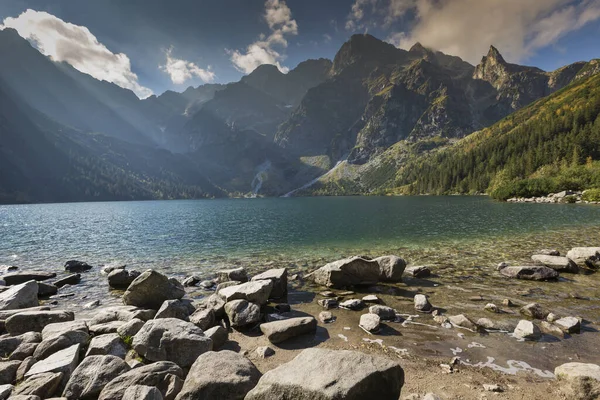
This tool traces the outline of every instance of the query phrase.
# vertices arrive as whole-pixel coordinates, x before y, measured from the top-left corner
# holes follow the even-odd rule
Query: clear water
[[[600,222],[600,207],[581,205],[513,204],[495,202],[483,197],[358,197],[235,199],[215,200],[83,203],[0,206],[0,264],[13,264],[40,268],[61,266],[67,259],[83,259],[94,265],[114,263],[137,264],[153,264],[171,269],[201,268],[275,257],[292,261],[328,259],[356,254],[376,253],[401,248],[424,248],[441,243],[449,244],[475,240],[483,241],[534,233],[548,233],[581,227],[597,226]]]

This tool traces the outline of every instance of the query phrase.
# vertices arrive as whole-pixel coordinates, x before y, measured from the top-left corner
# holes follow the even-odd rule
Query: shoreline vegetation
[[[45,399],[49,397],[115,399],[195,399],[199,398],[268,399],[316,396],[322,398],[440,399],[465,398],[537,399],[542,392],[547,399],[590,399],[600,394],[600,369],[592,342],[597,342],[598,322],[575,310],[576,304],[591,304],[589,294],[569,292],[578,280],[596,279],[600,261],[600,247],[574,247],[563,256],[555,249],[532,250],[530,263],[500,262],[495,268],[462,268],[458,276],[447,276],[445,268],[414,265],[397,256],[353,257],[334,261],[308,271],[264,267],[251,275],[244,266],[175,279],[155,270],[138,271],[125,267],[106,267],[95,277],[104,277],[113,291],[109,296],[123,305],[107,305],[100,299],[75,308],[87,296],[75,290],[100,269],[76,260],[66,262],[63,271],[34,271],[3,265],[0,318],[5,335],[0,336],[2,393]],[[477,295],[467,289],[481,286],[476,275],[488,276],[500,284],[482,287]],[[554,292],[566,294],[560,305],[555,301]],[[458,303],[468,311],[455,311]],[[507,359],[508,368],[502,366],[501,359]]]

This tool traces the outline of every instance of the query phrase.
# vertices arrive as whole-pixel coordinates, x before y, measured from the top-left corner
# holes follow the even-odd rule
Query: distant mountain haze
[[[131,91],[83,73],[69,65],[44,56],[10,28],[0,31],[0,203],[187,198],[299,194],[360,194],[407,184],[414,177],[402,169],[436,148],[444,148],[477,131],[490,127],[509,115],[572,84],[577,85],[600,72],[600,64],[595,60],[568,65],[553,72],[507,63],[494,46],[476,67],[456,57],[415,44],[410,50],[399,49],[368,34],[353,35],[339,50],[333,59],[306,60],[284,75],[275,65],[261,65],[238,82],[190,87],[181,93],[170,91],[141,100]],[[389,180],[397,171],[403,171],[403,182]]]

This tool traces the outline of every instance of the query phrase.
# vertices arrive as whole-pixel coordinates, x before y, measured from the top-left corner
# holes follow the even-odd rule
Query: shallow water
[[[481,335],[437,326],[430,316],[423,315],[410,324],[387,323],[380,337],[370,336],[368,340],[381,339],[382,343],[365,341],[365,333],[357,327],[360,312],[334,310],[337,322],[326,325],[330,346],[384,346],[403,356],[461,357],[465,362],[510,373],[525,370],[544,377],[562,362],[575,361],[600,362],[597,328],[600,317],[600,274],[563,274],[559,282],[538,283],[505,279],[494,268],[499,262],[506,261],[514,265],[531,263],[530,256],[541,248],[556,248],[562,253],[575,246],[600,246],[600,207],[588,205],[512,204],[494,202],[484,197],[350,197],[340,198],[239,199],[192,201],[92,203],[0,206],[0,264],[16,265],[22,268],[51,269],[60,274],[65,260],[80,259],[97,266],[126,264],[137,269],[153,268],[178,277],[195,274],[205,278],[213,277],[215,269],[239,265],[247,267],[251,273],[275,267],[287,267],[292,272],[306,272],[333,260],[355,254],[371,256],[396,253],[414,265],[429,265],[435,274],[429,279],[406,279],[402,284],[377,286],[360,292],[360,296],[375,291],[386,303],[403,313],[414,314],[412,299],[417,292],[429,295],[432,304],[450,315],[464,313],[475,320],[482,317],[514,324],[521,318],[516,307],[496,315],[482,310],[487,301],[499,305],[505,297],[520,305],[535,301],[560,316],[575,315],[589,320],[584,333],[563,339],[547,335],[539,343],[519,342],[504,333]],[[120,292],[109,290],[104,276],[96,268],[83,275],[82,283],[62,291],[75,296],[59,300],[59,306],[81,311],[83,304],[99,298],[105,305],[119,303]],[[321,311],[314,293],[323,290],[301,280],[292,282],[288,300],[297,309],[316,316]],[[188,292],[191,297],[201,297],[211,293],[194,288]],[[468,299],[479,294],[486,299],[482,302],[473,302]]]

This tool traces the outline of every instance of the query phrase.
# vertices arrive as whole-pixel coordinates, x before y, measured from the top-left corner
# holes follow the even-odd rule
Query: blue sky
[[[495,44],[508,61],[534,65],[546,70],[551,70],[568,63],[600,57],[600,0],[286,0],[103,0],[93,1],[67,0],[3,0],[0,4],[0,21],[6,26],[16,28],[21,35],[39,44],[42,52],[73,64],[76,68],[132,89],[139,95],[159,94],[168,89],[180,90],[207,82],[225,83],[236,80],[262,62],[274,63],[284,71],[309,58],[332,57],[351,34],[367,32],[405,48],[417,41],[475,63],[485,54],[490,44]],[[67,39],[60,35],[62,24],[70,28]],[[18,17],[27,10],[32,10],[24,17]]]

